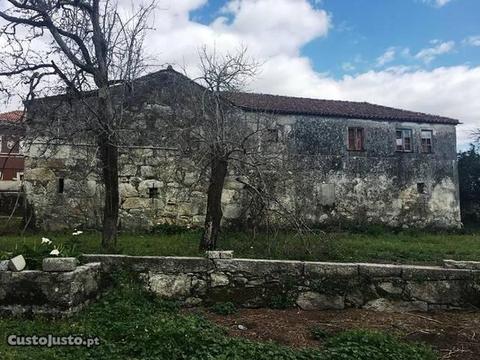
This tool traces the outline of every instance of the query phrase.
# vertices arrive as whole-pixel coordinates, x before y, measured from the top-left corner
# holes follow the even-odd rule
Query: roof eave
[[[287,115],[314,116],[334,118],[341,119],[358,119],[376,121],[390,121],[403,122],[422,123],[439,124],[458,125],[462,124],[459,120],[455,119],[444,118],[445,120],[440,119],[433,121],[427,121],[423,119],[391,118],[384,117],[380,118],[368,116],[356,115],[343,115],[323,113],[305,112],[298,111],[276,110],[270,110],[255,108],[243,105],[236,105],[240,108],[245,111],[252,112],[260,112],[272,114]]]

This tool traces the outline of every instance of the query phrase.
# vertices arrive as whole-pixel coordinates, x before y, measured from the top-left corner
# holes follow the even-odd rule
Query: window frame
[[[395,148],[396,152],[410,153],[413,152],[413,129],[409,128],[396,128],[395,133]],[[405,141],[406,137],[410,139],[410,146],[409,150],[405,150]],[[397,141],[400,139],[396,136],[398,136],[398,132],[401,132],[401,137],[402,143],[401,148],[400,150]],[[410,135],[409,137],[404,136],[404,133],[408,131]]]
[[[354,126],[348,126],[347,129],[347,149],[348,151],[359,152],[365,151],[365,129],[364,127]],[[352,148],[351,138],[350,133],[351,135],[351,131],[353,131],[353,146]],[[360,140],[360,146],[357,145],[359,145],[358,140]]]
[[[433,153],[433,130],[429,129],[421,129],[420,132],[420,152],[425,154],[429,154]],[[430,144],[429,144],[425,146],[429,147],[428,151],[425,151],[424,144],[424,140],[430,140]],[[423,134],[429,132],[430,136],[429,138],[425,138],[424,139]]]

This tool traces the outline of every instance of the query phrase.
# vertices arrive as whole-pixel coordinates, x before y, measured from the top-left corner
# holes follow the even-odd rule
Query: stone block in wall
[[[222,204],[227,204],[232,203],[234,198],[237,193],[237,191],[233,190],[223,189],[222,194],[221,200]]]
[[[183,216],[191,216],[199,214],[203,212],[203,206],[200,206],[200,204],[196,203],[183,202],[178,204],[177,209],[176,207],[178,215]]]
[[[335,309],[339,310],[344,308],[345,306],[344,300],[343,296],[337,295],[330,295],[322,294],[315,292],[310,291],[306,292],[300,293],[295,303],[303,310],[322,310]]]
[[[165,162],[165,160],[161,158],[154,156],[150,157],[148,157],[144,160],[146,165],[162,168]]]
[[[223,217],[228,220],[229,219],[236,219],[240,217],[242,213],[242,209],[241,209],[240,205],[236,204],[230,204],[223,206],[223,210],[222,208],[223,213]]]
[[[101,262],[106,271],[111,271],[123,269],[129,271],[173,274],[178,273],[205,273],[214,268],[212,262],[205,258],[197,257],[172,257],[150,256],[107,255],[93,254],[85,254],[81,257],[83,262]]]
[[[198,182],[199,180],[199,175],[198,173],[188,172],[186,173],[185,174],[183,180],[183,184],[187,185],[185,186],[190,186]]]
[[[323,276],[336,276],[349,277],[358,276],[359,272],[359,268],[358,264],[350,263],[339,263],[317,262],[304,262],[305,270],[304,268],[305,277],[307,278]]]
[[[91,299],[96,298],[104,285],[100,263],[90,263],[78,267],[73,271],[61,273],[51,273],[40,271],[32,270],[15,273],[7,272],[11,276],[5,277],[0,277],[0,288],[4,291],[3,296],[0,296],[0,313],[16,314],[27,313],[55,315],[67,315],[78,310]]]
[[[24,179],[27,181],[37,181],[44,182],[55,181],[56,177],[55,173],[51,170],[47,168],[35,168],[31,169],[26,169],[24,175]]]
[[[405,285],[399,280],[397,279],[392,279],[392,281],[388,281],[380,282],[376,284],[376,289],[378,293],[383,294],[381,293],[386,294],[392,296],[399,296],[403,294],[404,290],[403,286]]]
[[[143,148],[141,149],[137,149],[133,152],[133,156],[136,158],[147,159],[145,158],[150,158],[154,156],[154,152],[153,149]]]
[[[155,176],[155,171],[154,167],[146,165],[140,167],[140,173],[142,178],[147,178],[145,179],[154,178]]]
[[[385,277],[400,277],[402,273],[403,266],[399,265],[377,264],[373,264],[361,263],[357,265],[359,265],[359,274],[370,278]]]
[[[132,184],[128,183],[120,183],[119,185],[119,189],[120,197],[123,199],[133,197],[138,197],[138,193],[134,186]]]
[[[454,280],[449,280],[445,281],[412,281],[407,283],[406,287],[406,291],[412,299],[417,300],[424,301],[431,304],[446,304],[456,306],[462,305],[463,301],[464,285],[462,281]]]
[[[157,199],[152,199],[136,197],[132,197],[125,199],[125,200],[122,204],[122,208],[127,210],[132,209],[147,209],[151,207],[152,207],[152,200],[159,200]]]
[[[100,193],[101,188],[102,190],[102,185],[98,183],[94,180],[87,180],[86,189],[86,195],[89,196],[94,196]]]
[[[206,251],[206,257],[209,259],[232,259],[233,257],[233,251],[218,250],[216,251]]]
[[[210,286],[214,287],[225,286],[229,285],[230,281],[228,276],[222,273],[216,272],[210,274]]]
[[[170,299],[183,299],[189,297],[192,289],[192,277],[186,274],[171,275],[163,274],[154,274],[149,276],[148,281],[148,288],[155,294],[163,298]]]
[[[158,104],[152,103],[154,104],[147,104],[145,105],[145,109],[146,111],[150,111],[154,114],[158,116],[163,117],[171,116],[173,113],[173,111],[171,107],[166,105]],[[159,127],[164,126],[164,122],[163,121],[158,125]]]
[[[444,280],[453,279],[451,280],[460,279],[470,279],[474,276],[471,270],[457,269],[447,269],[438,267],[420,266],[404,266],[402,273],[402,278],[406,280]]]
[[[137,174],[137,166],[133,164],[128,164],[121,167],[120,166],[119,172],[119,176],[129,177],[138,175]]]
[[[47,159],[46,164],[47,167],[51,169],[64,170],[65,166],[65,161],[64,159],[54,158],[52,159]]]
[[[149,229],[153,227],[154,223],[150,214],[150,209],[131,209],[127,210],[121,208],[119,212],[120,226],[123,229],[127,229],[140,230]]]
[[[273,277],[302,276],[303,272],[303,263],[299,261],[262,260],[258,259],[232,259],[234,260],[226,259],[213,260],[216,268],[219,271],[231,273],[240,273],[253,274],[257,276],[267,277]]]
[[[229,190],[237,190],[235,191],[241,190],[246,186],[241,182],[236,179],[238,177],[229,177],[225,180],[224,189]]]
[[[66,257],[62,258],[44,258],[42,262],[42,270],[48,272],[61,272],[74,271],[78,264],[78,260],[73,257]]]
[[[192,223],[196,225],[204,224],[206,216],[204,215],[196,215],[192,217]]]

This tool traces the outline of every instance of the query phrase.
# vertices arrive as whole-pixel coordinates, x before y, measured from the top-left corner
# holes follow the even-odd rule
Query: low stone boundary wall
[[[121,269],[137,272],[149,290],[164,298],[178,300],[188,305],[208,304],[230,301],[244,307],[287,307],[298,306],[305,310],[330,309],[341,309],[349,307],[361,307],[387,311],[399,311],[480,308],[480,271],[471,269],[458,269],[424,266],[394,265],[354,263],[332,263],[243,259],[213,259],[186,257],[168,257],[109,255],[83,255],[83,262],[101,262],[104,271],[111,272]]]
[[[101,263],[90,263],[77,267],[74,271],[66,272],[47,272],[36,270],[25,270],[20,272],[0,271],[0,314],[26,314],[67,315],[77,311],[92,299],[97,297],[102,287],[102,278]]]

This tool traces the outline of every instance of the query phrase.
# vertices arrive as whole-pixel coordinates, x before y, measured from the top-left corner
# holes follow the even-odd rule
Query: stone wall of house
[[[229,176],[226,182],[222,200],[225,220],[252,223],[266,215],[251,206],[256,194],[245,187],[245,183],[257,185],[259,178],[251,175],[261,173],[262,189],[267,187],[269,195],[265,205],[276,217],[272,219],[288,226],[286,217],[278,216],[282,212],[313,224],[353,222],[363,224],[369,223],[408,227],[457,227],[461,225],[459,204],[455,126],[446,124],[403,122],[256,113],[238,111],[233,118],[242,119],[240,128],[250,127],[260,131],[249,146],[261,150],[258,168],[251,169],[239,162],[229,164]],[[129,95],[123,121],[117,134],[121,143],[120,156],[121,227],[125,229],[148,229],[159,223],[202,224],[205,214],[208,165],[205,148],[197,154],[195,144],[179,144],[178,122],[197,128],[196,119],[204,117],[195,105],[195,92],[202,90],[174,72],[166,71],[137,82],[133,94]],[[27,136],[36,140],[27,150],[24,177],[26,196],[34,212],[36,226],[49,229],[81,227],[99,227],[102,219],[102,188],[93,133],[78,139],[73,134],[84,132],[81,126],[90,113],[78,104],[60,96],[28,103]],[[364,151],[351,151],[347,149],[349,127],[360,127],[365,130]],[[396,152],[396,129],[412,129],[412,152]],[[433,136],[432,153],[421,153],[421,130],[431,130]],[[75,147],[63,145],[54,146],[51,136],[59,137],[62,143],[76,143]],[[187,155],[177,149],[182,146],[194,149]]]
[[[292,307],[297,306],[305,310],[340,309],[351,307],[375,309],[382,311],[410,311],[414,310],[427,311],[442,309],[476,308],[480,307],[480,270],[420,266],[348,263],[332,263],[243,259],[220,259],[165,257],[139,257],[120,255],[83,255],[83,262],[93,261],[102,263],[103,270],[107,273],[121,269],[137,272],[148,290],[163,298],[180,301],[187,305],[210,305],[217,302],[231,302],[244,307]]]
[[[364,120],[318,118],[295,116],[277,116],[275,125],[279,133],[279,143],[262,143],[266,153],[273,154],[263,173],[278,203],[269,204],[272,209],[281,207],[313,224],[340,223],[382,224],[398,227],[457,227],[461,226],[455,148],[455,127],[450,125],[384,122]],[[149,229],[157,224],[170,223],[185,225],[201,225],[204,219],[206,202],[206,177],[197,164],[173,151],[155,145],[122,150],[120,157],[120,220],[122,229]],[[99,165],[95,157],[95,148],[59,146],[46,155],[39,146],[33,145],[28,152],[24,179],[26,196],[34,210],[37,226],[53,230],[78,227],[100,227],[102,215],[102,186],[98,173]],[[252,212],[249,207],[253,194],[244,188],[249,176],[232,165],[223,194],[222,201],[225,220],[243,222]],[[366,129],[365,152],[352,152],[346,149],[348,126],[358,126]],[[412,128],[414,149],[411,153],[395,152],[395,132],[397,128]],[[420,153],[420,129],[433,130],[433,154]],[[62,180],[62,192],[58,191]]]
[[[66,272],[47,272],[36,270],[25,270],[20,272],[0,271],[0,314],[11,314],[15,315],[23,314],[67,315],[79,310],[91,300],[96,298],[103,287],[101,267],[99,263],[90,263],[77,267],[74,271]]]

